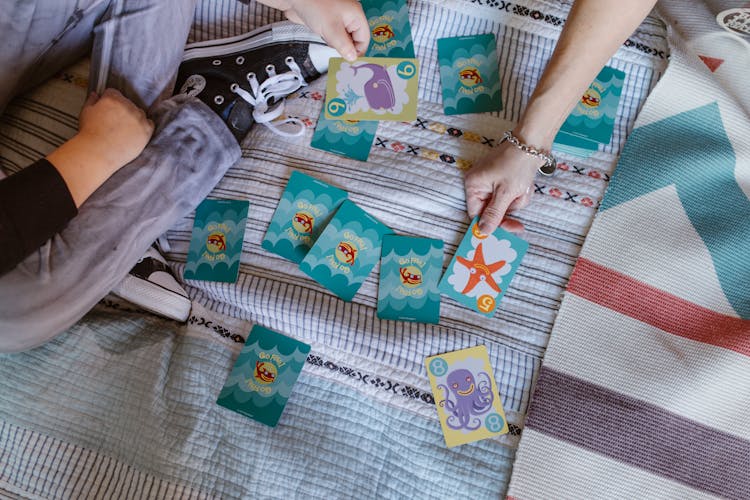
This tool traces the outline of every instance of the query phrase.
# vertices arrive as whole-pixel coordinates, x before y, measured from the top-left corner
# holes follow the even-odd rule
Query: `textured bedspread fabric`
[[[587,160],[562,157],[556,176],[537,180],[532,205],[518,214],[531,248],[493,319],[486,319],[444,298],[440,326],[381,321],[376,318],[377,268],[351,303],[344,303],[303,275],[292,263],[261,250],[260,243],[291,171],[296,169],[348,190],[351,199],[399,233],[444,239],[446,263],[467,228],[461,168],[493,150],[501,134],[518,116],[552,51],[569,5],[556,2],[441,1],[422,0],[409,3],[416,53],[421,60],[419,117],[414,123],[381,123],[368,163],[342,159],[307,146],[324,100],[324,78],[287,100],[287,113],[302,118],[310,128],[299,142],[290,143],[257,126],[243,145],[243,158],[214,190],[211,197],[249,199],[250,209],[238,283],[189,283],[195,308],[186,326],[161,320],[109,297],[72,329],[46,345],[25,354],[0,357],[0,491],[43,497],[211,497],[446,498],[465,493],[472,498],[497,498],[505,492],[530,395],[565,286],[621,148],[646,96],[667,65],[667,48],[662,25],[650,18],[609,63],[627,74],[612,144]],[[504,437],[446,450],[422,362],[426,355],[486,344],[512,432]],[[312,344],[312,350],[278,427],[272,430],[215,405],[215,400],[250,328],[257,323]],[[497,114],[446,117],[441,111],[435,39],[490,31],[498,35],[504,110]],[[59,144],[75,127],[76,99],[59,104],[59,94],[74,92],[83,101],[86,66],[76,66],[39,91],[16,100],[4,120],[0,142],[2,167],[14,172]],[[230,1],[203,1],[197,9],[193,41],[232,35],[279,18],[271,9]],[[169,257],[180,275],[184,267],[193,217],[191,213],[168,231]]]
[[[648,98],[625,147],[606,196],[586,240],[555,323],[518,452],[508,496],[515,498],[750,498],[750,287],[750,86],[750,38],[733,34],[716,23],[718,13],[735,6],[732,2],[663,2],[659,8],[669,26],[671,58],[668,70]]]

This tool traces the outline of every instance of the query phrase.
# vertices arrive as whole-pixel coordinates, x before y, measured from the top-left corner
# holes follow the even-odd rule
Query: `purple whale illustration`
[[[365,96],[369,105],[373,110],[380,109],[390,109],[394,107],[395,103],[395,96],[392,83],[390,77],[385,68],[379,65],[369,63],[356,66],[351,66],[354,71],[355,75],[359,69],[365,68],[369,69],[373,72],[373,76],[365,83],[364,88]]]

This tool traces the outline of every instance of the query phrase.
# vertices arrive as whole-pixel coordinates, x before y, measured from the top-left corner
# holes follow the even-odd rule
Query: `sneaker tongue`
[[[338,51],[326,45],[316,44],[311,43],[308,47],[310,60],[315,68],[320,74],[324,74],[328,71],[329,59],[333,57],[341,57]]]

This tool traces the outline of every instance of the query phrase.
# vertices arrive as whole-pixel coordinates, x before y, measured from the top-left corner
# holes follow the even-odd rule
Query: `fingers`
[[[93,105],[99,100],[99,96],[96,92],[92,91],[93,92],[90,92],[86,99],[84,103],[84,107],[92,106]]]
[[[370,31],[366,19],[362,16],[356,16],[361,18],[359,19],[355,19],[346,24],[346,29],[354,43],[355,48],[358,55],[364,55],[370,43]]]
[[[524,194],[518,197],[509,205],[508,209],[509,213],[511,211],[519,210],[525,207],[530,203],[531,197],[531,186],[529,186]]]
[[[484,234],[489,234],[499,226],[509,206],[513,200],[512,196],[504,190],[497,188],[494,193],[490,201],[485,208],[481,215],[479,222],[479,230]]]
[[[344,25],[337,25],[323,34],[323,35],[328,45],[338,51],[345,60],[352,62],[356,59],[358,53],[353,40],[349,33],[346,29]]]

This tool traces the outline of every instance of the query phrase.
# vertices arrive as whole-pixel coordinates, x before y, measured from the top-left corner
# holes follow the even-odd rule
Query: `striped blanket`
[[[750,36],[733,34],[717,23],[717,14],[730,6],[672,1],[660,4],[661,13],[668,24],[671,59],[668,70],[649,97],[626,144],[609,189],[583,247],[558,316],[538,379],[508,494],[514,498],[750,498],[750,486],[750,204]],[[750,31],[750,15],[744,27]]]
[[[501,133],[516,121],[553,49],[569,5],[542,1],[521,3],[490,0],[417,0],[409,3],[416,53],[421,60],[419,118],[413,123],[381,123],[367,164],[344,159],[308,147],[313,127],[322,107],[325,78],[288,99],[287,113],[301,118],[311,128],[299,142],[289,143],[257,127],[243,145],[243,158],[213,191],[212,197],[249,199],[251,204],[238,283],[195,283],[188,288],[195,307],[186,326],[162,320],[109,296],[81,322],[48,344],[25,354],[0,356],[0,492],[38,497],[190,497],[443,498],[468,493],[473,498],[497,498],[504,494],[535,379],[565,286],[623,144],[644,101],[666,65],[667,49],[662,23],[649,18],[609,63],[627,74],[612,144],[585,160],[562,157],[556,177],[537,181],[532,205],[518,214],[531,247],[493,319],[485,318],[445,299],[439,326],[377,320],[375,315],[377,270],[370,276],[352,303],[344,303],[306,277],[291,263],[261,250],[260,243],[291,170],[299,170],[346,189],[352,200],[399,233],[444,239],[447,262],[467,228],[461,169],[493,150]],[[512,432],[505,436],[449,450],[445,448],[423,364],[426,355],[486,344]],[[215,405],[215,400],[251,327],[256,323],[308,342],[313,348],[277,428],[270,429]],[[75,130],[75,116],[85,94],[86,64],[68,70],[39,90],[16,100],[2,119],[0,154],[3,169],[14,172],[55,147]],[[442,112],[435,40],[440,37],[492,32],[498,36],[504,110],[495,114],[447,117]],[[261,6],[246,7],[232,0],[206,0],[197,8],[193,41],[232,35],[279,18],[276,12]],[[169,258],[181,276],[188,248],[193,215],[188,215],[168,232]]]

